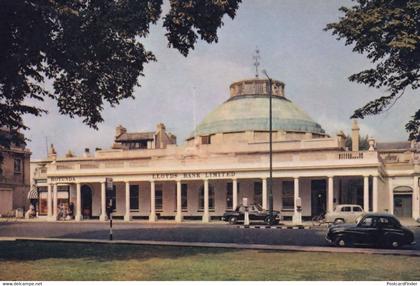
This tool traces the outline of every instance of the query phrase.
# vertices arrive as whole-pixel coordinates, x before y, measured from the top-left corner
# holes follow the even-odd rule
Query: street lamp
[[[262,72],[267,78],[269,82],[269,176],[268,187],[268,191],[269,209],[270,223],[272,223],[273,219],[273,206],[272,185],[272,80],[268,75],[266,71],[267,70],[262,70]]]

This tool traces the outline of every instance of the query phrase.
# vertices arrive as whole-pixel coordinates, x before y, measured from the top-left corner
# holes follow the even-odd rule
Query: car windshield
[[[258,211],[262,211],[263,210],[261,206],[257,204],[256,203],[255,207]]]

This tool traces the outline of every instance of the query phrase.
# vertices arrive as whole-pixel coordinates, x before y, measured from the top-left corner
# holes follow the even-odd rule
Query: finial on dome
[[[258,48],[259,47],[256,47],[255,54],[253,57],[254,61],[255,71],[255,77],[258,78],[259,78],[259,71],[260,61],[259,63],[260,57],[260,52]]]

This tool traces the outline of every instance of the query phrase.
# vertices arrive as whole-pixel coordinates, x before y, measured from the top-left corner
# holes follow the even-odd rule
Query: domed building
[[[245,80],[233,83],[230,87],[230,98],[207,115],[194,131],[188,141],[197,136],[204,137],[210,142],[214,142],[221,143],[226,142],[222,138],[227,136],[231,142],[241,142],[249,140],[250,132],[260,140],[268,140],[269,132],[269,80],[255,79]],[[272,81],[272,130],[277,131],[276,140],[294,140],[314,138],[324,138],[328,136],[318,123],[317,123],[284,95],[284,83],[277,81]]]
[[[48,158],[31,162],[34,177],[39,195],[39,215],[49,220],[57,220],[59,206],[67,207],[74,205],[75,220],[106,219],[106,206],[111,205],[115,208],[114,217],[118,219],[155,221],[165,219],[181,222],[185,220],[199,220],[203,222],[218,221],[225,211],[235,209],[242,204],[258,205],[267,210],[270,204],[269,142],[270,132],[269,116],[270,96],[270,81],[263,79],[256,78],[235,82],[230,85],[230,95],[201,121],[186,140],[185,144],[176,145],[176,136],[168,132],[164,124],[158,124],[155,131],[129,133],[122,125],[116,127],[115,140],[111,148],[92,152],[87,149],[81,156],[75,156],[71,151],[62,157],[51,151]],[[351,146],[346,145],[346,137],[342,131],[331,136],[312,118],[285,95],[285,84],[274,79],[271,86],[272,100],[272,204],[274,210],[280,211],[284,220],[297,225],[325,211],[332,211],[337,204],[359,205],[366,211],[394,212],[397,216],[417,218],[419,214],[419,192],[420,160],[416,145],[409,142],[377,143],[372,137],[366,150],[359,150],[359,128],[355,120],[351,127]]]

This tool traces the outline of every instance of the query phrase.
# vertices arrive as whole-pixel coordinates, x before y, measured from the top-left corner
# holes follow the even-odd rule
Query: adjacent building
[[[58,206],[75,204],[75,220],[90,219],[106,220],[106,204],[111,201],[115,208],[114,216],[126,220],[145,219],[151,221],[169,219],[179,222],[190,219],[200,220],[204,222],[219,218],[227,210],[233,209],[246,198],[248,202],[260,204],[264,208],[268,208],[269,152],[269,80],[256,78],[231,83],[229,98],[205,117],[182,145],[176,145],[176,137],[167,132],[163,124],[159,124],[155,132],[129,133],[122,125],[116,128],[115,141],[110,149],[87,152],[81,156],[74,156],[71,152],[60,158],[52,147],[47,159],[32,162],[39,198],[39,214],[51,220],[56,220]],[[275,210],[280,210],[285,218],[297,220],[308,219],[326,210],[332,210],[336,204],[360,204],[365,210],[393,213],[400,217],[419,218],[419,187],[420,167],[419,146],[412,142],[380,143],[370,137],[368,150],[359,150],[359,128],[356,121],[352,123],[352,148],[345,147],[345,136],[343,132],[331,136],[316,122],[285,95],[283,82],[272,80],[273,140],[273,205]],[[114,184],[108,189],[106,185],[106,178],[112,178]]]
[[[30,150],[26,149],[24,144],[20,145],[12,144],[10,147],[0,146],[0,215],[4,216],[11,215],[15,215],[15,210],[20,208],[20,209],[24,210],[29,206],[28,194],[30,187],[30,157],[31,153]],[[10,135],[9,131],[4,128],[0,128],[1,135],[6,137]]]

